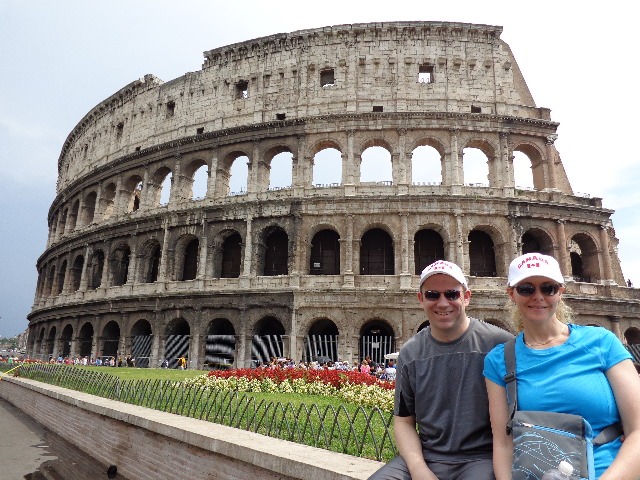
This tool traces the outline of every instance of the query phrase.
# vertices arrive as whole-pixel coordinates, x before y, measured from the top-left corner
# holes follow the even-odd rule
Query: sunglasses
[[[531,284],[524,284],[515,286],[515,291],[521,296],[525,297],[529,297],[533,295],[538,287],[540,291],[544,296],[552,296],[556,295],[559,291],[561,286],[558,284],[544,284],[537,287]]]
[[[444,292],[440,292],[435,290],[428,290],[423,292],[422,294],[424,298],[430,301],[438,301],[442,293],[447,301],[454,301],[459,299],[461,294],[461,290],[452,289],[450,290],[445,290]]]

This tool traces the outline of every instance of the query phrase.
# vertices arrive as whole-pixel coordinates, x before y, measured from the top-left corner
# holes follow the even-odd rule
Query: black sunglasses
[[[460,298],[461,292],[460,290],[452,289],[441,292],[434,290],[428,290],[423,292],[422,294],[424,298],[430,301],[438,301],[442,293],[445,297],[448,301],[454,301]]]
[[[545,296],[552,296],[556,295],[559,291],[561,286],[558,284],[543,284],[538,287],[541,293]],[[515,287],[516,292],[521,296],[528,297],[533,295],[536,290],[536,286],[529,284],[522,284]]]

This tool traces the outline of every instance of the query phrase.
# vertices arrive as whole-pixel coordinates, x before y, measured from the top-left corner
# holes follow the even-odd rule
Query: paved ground
[[[107,467],[101,464],[60,437],[43,427],[7,401],[0,398],[0,480],[91,480],[108,479],[127,480],[121,475],[107,475]]]

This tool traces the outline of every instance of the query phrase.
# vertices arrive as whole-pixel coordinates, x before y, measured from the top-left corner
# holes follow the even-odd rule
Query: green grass
[[[200,370],[187,370],[155,368],[112,367],[96,366],[81,366],[80,368],[90,371],[95,371],[108,374],[126,380],[172,380],[179,381],[198,376],[208,373],[208,371]]]

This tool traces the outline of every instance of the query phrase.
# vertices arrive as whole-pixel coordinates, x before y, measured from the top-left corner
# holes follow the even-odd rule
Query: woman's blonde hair
[[[563,299],[560,299],[559,303],[558,303],[555,315],[557,319],[563,323],[567,324],[572,322],[574,318],[573,311],[569,305],[565,303]],[[513,302],[509,302],[509,309],[512,320],[516,327],[518,332],[522,331],[524,329],[523,318],[515,303]]]

